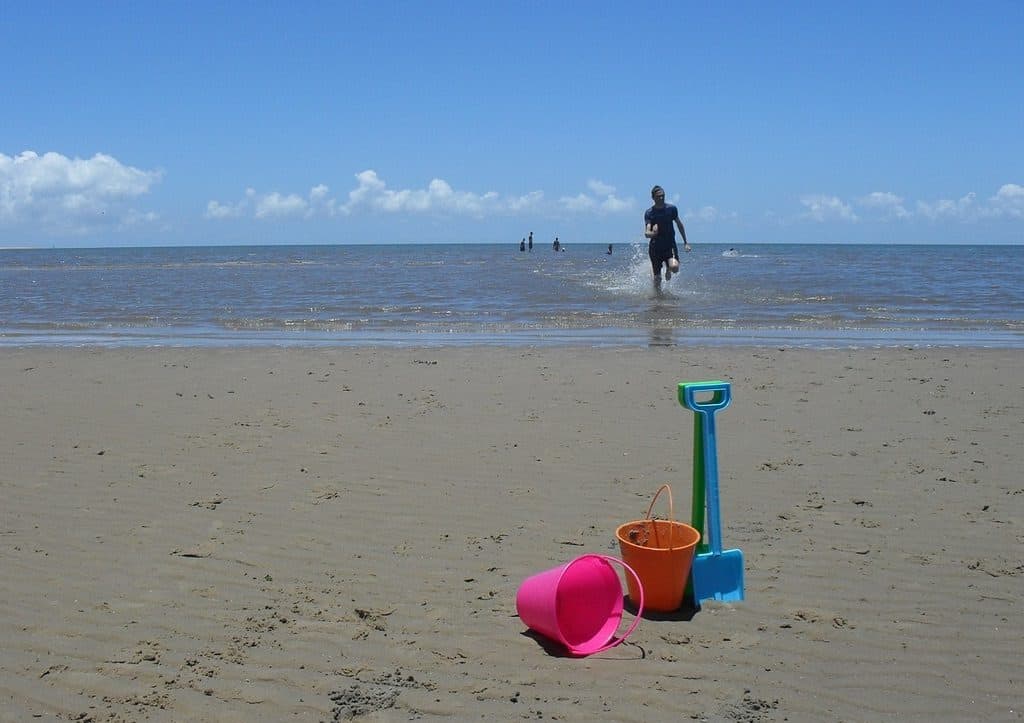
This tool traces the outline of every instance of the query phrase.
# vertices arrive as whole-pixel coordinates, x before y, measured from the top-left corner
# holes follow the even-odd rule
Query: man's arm
[[[680,218],[677,215],[675,222],[683,240],[684,248],[685,251],[690,251],[691,249],[690,245],[687,239],[686,232],[683,224]]]

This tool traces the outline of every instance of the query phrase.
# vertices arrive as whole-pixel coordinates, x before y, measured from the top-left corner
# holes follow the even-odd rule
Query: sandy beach
[[[1024,628],[1017,619],[1024,579],[1024,481],[1019,470],[1024,429],[1024,354],[1013,350],[909,349],[886,350],[470,348],[416,349],[50,349],[0,350],[0,573],[0,720],[153,721],[497,720],[738,721],[1020,720],[1024,715]],[[615,526],[642,516],[658,485],[671,483],[678,511],[688,519],[692,456],[692,415],[675,400],[678,381],[730,380],[734,403],[717,417],[724,542],[745,555],[746,601],[706,604],[696,613],[646,616],[625,644],[590,658],[567,658],[529,634],[515,612],[515,593],[522,579],[591,551],[618,555]]]

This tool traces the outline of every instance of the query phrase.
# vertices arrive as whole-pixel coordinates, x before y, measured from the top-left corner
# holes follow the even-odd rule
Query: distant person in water
[[[520,246],[520,252],[524,252],[526,249],[526,240],[522,238]]]
[[[531,253],[532,252],[533,246],[533,231],[529,232],[528,241],[528,249]]]
[[[560,241],[559,241],[558,237],[555,237],[555,239],[553,243],[553,250],[556,251],[560,251],[561,249]]]
[[[645,235],[649,240],[649,256],[652,266],[654,286],[660,287],[662,266],[665,266],[665,279],[670,280],[673,273],[677,273],[679,269],[679,259],[673,224],[677,226],[682,237],[685,251],[690,252],[691,248],[687,240],[685,229],[675,205],[665,203],[665,192],[658,184],[651,189],[653,204],[644,214]]]
[[[612,244],[608,244],[608,249],[606,253],[607,255],[611,255],[613,252],[613,246]]]

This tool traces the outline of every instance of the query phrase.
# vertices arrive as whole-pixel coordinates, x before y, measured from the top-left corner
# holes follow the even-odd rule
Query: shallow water
[[[654,291],[645,246],[618,244],[608,256],[606,244],[573,244],[560,254],[543,247],[523,254],[517,245],[280,246],[0,250],[0,345],[434,345],[438,344],[629,345],[754,344],[829,347],[907,344],[1024,347],[1024,246],[735,245],[699,245],[683,256],[681,273]]]

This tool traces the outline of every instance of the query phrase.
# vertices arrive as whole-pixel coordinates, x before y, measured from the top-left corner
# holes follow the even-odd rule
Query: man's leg
[[[649,248],[649,257],[652,265],[653,281],[655,287],[660,287],[661,281],[661,269],[662,261],[660,255],[652,244]]]

